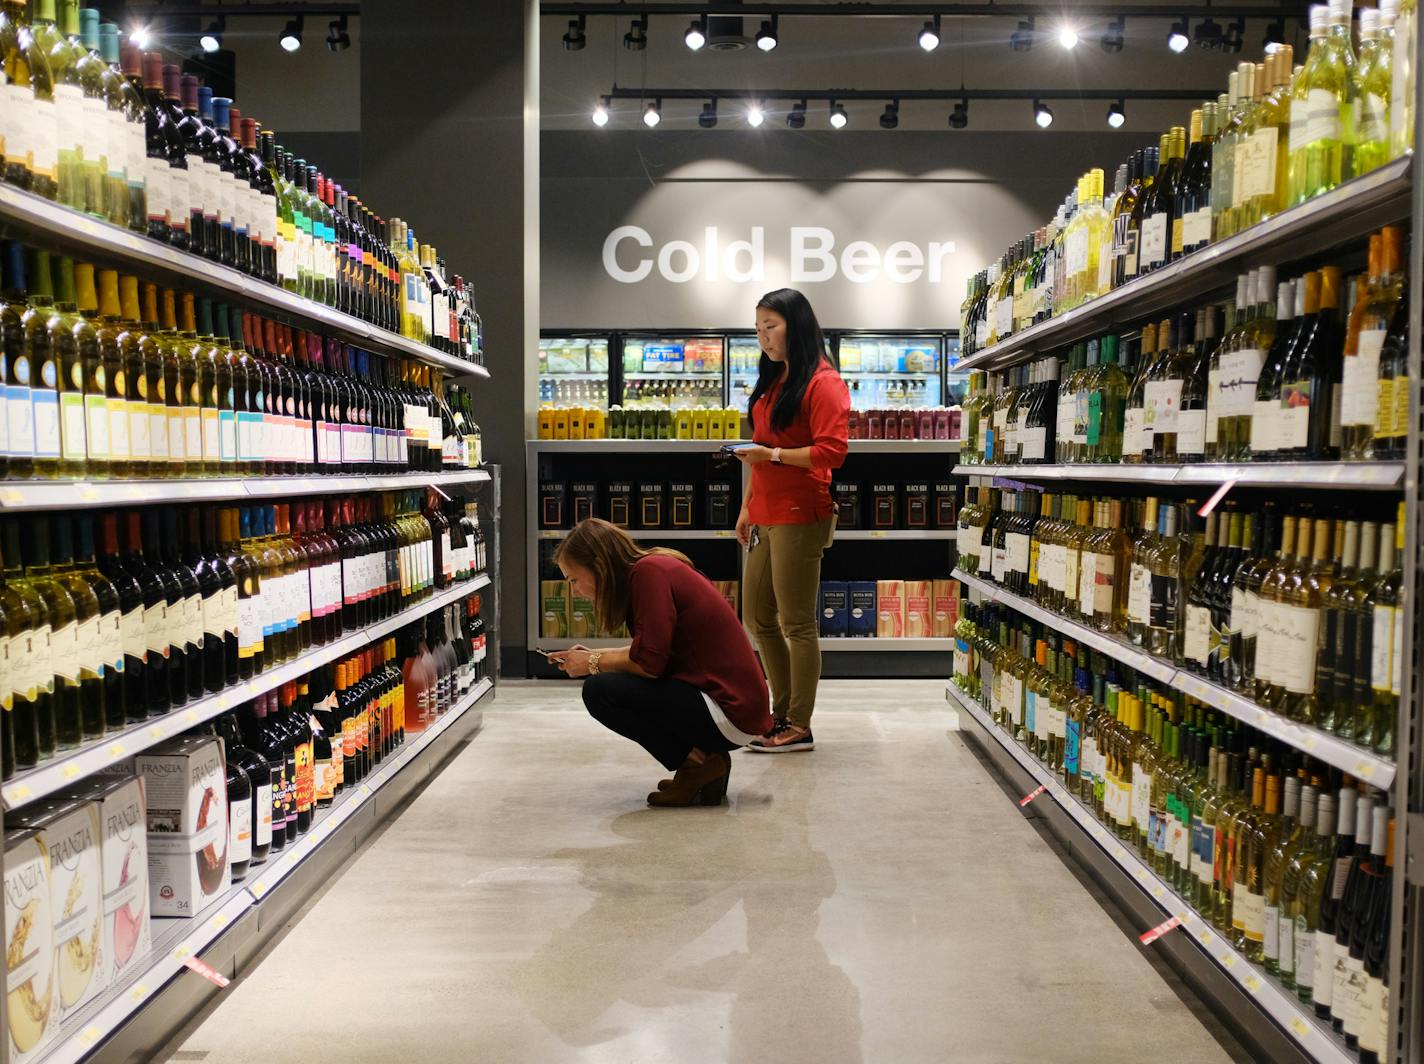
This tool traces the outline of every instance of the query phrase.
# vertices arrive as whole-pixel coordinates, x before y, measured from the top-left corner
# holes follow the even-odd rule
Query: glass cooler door
[[[723,405],[724,338],[720,336],[641,336],[625,335],[622,342],[622,386],[621,405],[626,409],[720,409]]]
[[[609,405],[609,336],[541,336],[539,356],[539,404],[563,408],[573,407],[607,409]]]
[[[903,335],[846,333],[839,337],[838,353],[840,370],[849,388],[852,408],[857,410],[888,409],[918,409],[940,406],[943,390],[941,335],[935,334]]]
[[[748,402],[757,380],[761,350],[755,334],[733,334],[728,336],[729,396],[728,405],[745,416]]]

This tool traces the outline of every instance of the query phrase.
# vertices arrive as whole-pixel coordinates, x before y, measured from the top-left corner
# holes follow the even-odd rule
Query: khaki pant
[[[821,671],[817,611],[822,555],[834,536],[834,517],[818,522],[788,525],[753,525],[745,575],[744,620],[758,646],[772,696],[774,717],[787,719],[801,727],[809,727]]]

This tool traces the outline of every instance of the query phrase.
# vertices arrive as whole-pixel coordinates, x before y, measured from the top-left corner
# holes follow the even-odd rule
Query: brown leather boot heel
[[[731,759],[724,753],[708,754],[701,764],[688,760],[678,769],[673,779],[665,787],[648,795],[647,802],[652,807],[685,807],[698,804],[708,806],[719,805],[725,797],[731,768]]]

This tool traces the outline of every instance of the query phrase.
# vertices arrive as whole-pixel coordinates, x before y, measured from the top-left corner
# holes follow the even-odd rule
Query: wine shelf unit
[[[441,370],[454,379],[489,378],[485,367],[440,351],[221,264],[92,217],[8,184],[0,184],[0,220],[15,236],[42,238],[105,263],[141,272],[178,287],[200,286],[224,298],[236,300],[275,316],[284,316],[295,324],[319,330],[381,355],[414,359]]]
[[[427,487],[444,488],[489,482],[490,474],[481,468],[448,472],[363,475],[267,476],[158,480],[0,481],[0,511],[15,512],[72,509],[76,504],[93,507],[172,503],[240,501],[384,491],[418,490]]]
[[[217,717],[258,696],[274,690],[320,666],[353,653],[408,624],[491,584],[488,574],[479,574],[474,578],[444,589],[384,620],[347,634],[328,644],[312,648],[299,657],[248,680],[193,701],[165,715],[134,724],[72,750],[58,752],[55,757],[32,768],[19,770],[0,789],[5,809],[12,810],[49,795],[160,742]]]
[[[540,453],[650,453],[673,452],[715,453],[728,443],[746,443],[751,441],[737,439],[727,440],[651,440],[637,439],[554,440],[540,439],[527,441],[530,458]],[[962,445],[960,440],[876,440],[854,439],[848,441],[851,454],[906,453],[957,453]]]
[[[1039,323],[959,360],[955,372],[1014,365],[1046,351],[1105,332],[1111,327],[1133,325],[1159,312],[1184,308],[1227,287],[1239,272],[1261,265],[1281,265],[1312,255],[1333,252],[1342,241],[1360,238],[1380,226],[1410,217],[1414,179],[1412,157],[1403,157],[1201,250],[1188,255],[1045,322]]]
[[[1171,934],[1189,935],[1202,952],[1231,980],[1244,995],[1276,1023],[1309,1057],[1324,1064],[1357,1064],[1358,1057],[1295,996],[1236,950],[1209,922],[1202,919],[1168,884],[1100,823],[1094,814],[1066,789],[1056,775],[998,727],[987,712],[952,682],[946,685],[948,701],[967,714],[1032,777],[1096,847],[1131,878],[1164,916],[1177,916],[1182,926]]]
[[[34,1064],[77,1064],[148,1006],[170,981],[183,974],[186,958],[196,957],[240,924],[255,934],[275,935],[280,927],[256,928],[264,898],[301,868],[314,852],[331,849],[334,836],[349,853],[376,829],[380,816],[358,817],[358,812],[410,765],[433,748],[442,737],[478,728],[481,721],[470,716],[479,702],[493,690],[493,682],[486,678],[443,716],[384,761],[360,784],[343,790],[327,809],[318,811],[311,829],[293,844],[273,855],[192,918],[152,918],[152,950],[91,1003],[63,1024],[60,1033]],[[315,893],[322,885],[319,875],[300,888],[304,894]],[[448,750],[452,743],[439,743],[441,750]]]
[[[1189,487],[1212,487],[1229,483],[1252,487],[1294,489],[1320,489],[1397,491],[1402,485],[1406,467],[1404,462],[1345,463],[1341,462],[1303,462],[1297,463],[1222,464],[1211,463],[1178,465],[1138,464],[989,465],[957,464],[953,470],[956,475],[1003,478],[1028,482],[1048,480],[1135,483]]]
[[[1199,700],[1307,754],[1382,789],[1388,789],[1395,776],[1395,762],[1323,730],[1285,718],[1232,691],[1156,657],[1117,638],[1052,613],[1030,601],[956,568],[951,575],[986,597],[1065,634],[1154,679]]]

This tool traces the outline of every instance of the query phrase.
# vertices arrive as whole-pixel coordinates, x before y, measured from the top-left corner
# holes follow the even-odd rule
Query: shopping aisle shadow
[[[586,1048],[636,1033],[608,1021],[607,1014],[621,1004],[665,1012],[669,1025],[685,1020],[686,1040],[675,1058],[687,1064],[705,1059],[731,1061],[812,1060],[826,1064],[858,1064],[863,1061],[859,989],[844,970],[833,962],[818,937],[821,904],[835,894],[837,883],[829,858],[810,844],[809,806],[818,776],[810,757],[768,767],[762,785],[734,792],[734,802],[718,809],[642,810],[618,816],[608,826],[623,842],[547,853],[546,860],[572,863],[580,884],[594,895],[591,906],[569,925],[553,933],[513,978],[514,988],[534,1016],[568,1045]],[[710,959],[682,962],[683,952],[721,951]],[[730,1012],[719,998],[731,994]]]

